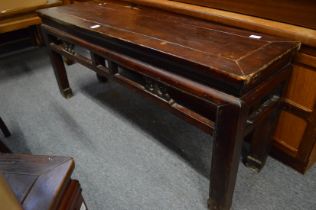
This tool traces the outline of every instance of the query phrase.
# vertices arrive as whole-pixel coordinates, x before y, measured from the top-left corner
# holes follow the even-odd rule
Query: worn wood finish
[[[316,148],[316,136],[315,125],[316,119],[313,117],[315,112],[314,104],[316,104],[316,98],[315,100],[316,91],[314,79],[316,74],[316,30],[312,29],[285,23],[283,19],[278,22],[274,21],[222,10],[167,0],[127,0],[135,4],[144,5],[194,17],[231,26],[269,34],[301,41],[304,45],[295,59],[296,63],[289,87],[289,92],[284,95],[284,102],[282,106],[283,111],[280,116],[274,138],[273,156],[303,173],[316,161],[313,155]],[[264,1],[247,6],[255,7],[255,9],[245,13],[249,14],[256,10],[263,10],[257,5],[264,4],[271,1]],[[306,8],[311,4],[315,4],[311,1],[298,1],[302,8]],[[296,22],[303,26],[306,22],[305,17],[297,18]],[[285,11],[289,13],[297,13],[296,7],[289,11]],[[288,6],[290,8],[298,2],[291,2]],[[281,1],[274,1],[278,5]],[[314,10],[314,7],[309,8]],[[300,14],[305,15],[305,13]]]
[[[172,0],[191,4],[204,6],[238,13],[259,17],[263,18],[292,24],[314,29],[316,29],[316,21],[315,23],[316,15],[316,2],[312,0],[302,0],[298,1],[294,0],[277,0],[279,1],[271,0],[260,1],[252,0],[237,0],[239,1],[231,0]]]
[[[316,30],[288,24],[274,21],[251,16],[222,10],[205,7],[201,6],[178,2],[166,0],[125,0],[130,2],[135,5],[143,5],[168,11],[175,13],[186,15],[209,21],[223,24],[234,27],[241,28],[262,33],[269,34],[286,38],[298,40],[304,44],[311,46],[316,47]]]
[[[72,159],[67,157],[40,156],[22,155],[8,155],[2,154],[0,157],[0,169],[3,173],[10,186],[25,210],[38,209],[48,210],[49,209],[56,209],[62,193],[67,183],[74,168],[74,163]],[[38,195],[42,196],[39,199]]]
[[[261,39],[251,39],[252,32],[233,28],[141,6],[137,7],[126,2],[112,1],[78,3],[70,6],[38,11],[43,21],[42,29],[49,52],[59,87],[63,95],[70,89],[65,68],[62,63],[61,55],[84,65],[98,74],[120,82],[150,98],[207,132],[214,135],[214,143],[211,168],[209,209],[230,209],[236,179],[242,142],[245,135],[255,129],[260,133],[260,127],[256,127],[260,119],[267,119],[272,124],[276,121],[270,117],[275,110],[275,104],[269,101],[279,99],[280,92],[290,73],[290,62],[299,46],[299,42],[294,42],[256,33]],[[74,48],[66,47],[70,45],[77,45],[90,51],[90,56],[82,55]],[[265,147],[269,142],[269,138],[259,137]],[[264,151],[260,158],[265,158],[268,152]]]
[[[70,178],[72,172],[74,168],[74,161],[70,157],[47,156],[42,156],[10,154],[0,154],[0,169],[17,198],[24,210],[61,210],[66,208],[60,208],[66,205],[69,205],[70,201],[65,201],[64,195],[69,189],[69,184],[72,182]],[[69,210],[80,209],[72,207],[67,209]],[[71,195],[67,198],[74,199],[73,195]],[[77,192],[81,191],[77,184]]]
[[[167,20],[165,13],[152,10],[146,10],[142,13],[137,13],[137,9],[132,9],[119,5],[115,6],[109,5],[99,5],[95,9],[95,14],[90,13],[89,2],[86,3],[76,4],[72,7],[61,7],[58,11],[54,10],[48,10],[44,16],[55,16],[57,12],[60,17],[60,21],[65,20],[76,29],[79,29],[77,23],[79,23],[87,30],[93,33],[97,32],[106,35],[107,39],[119,42],[128,39],[131,48],[136,45],[140,45],[151,53],[159,55],[164,53],[172,55],[174,62],[186,62],[191,69],[181,69],[181,74],[190,74],[191,72],[201,77],[205,77],[209,79],[214,79],[217,83],[221,80],[232,87],[225,91],[229,92],[234,91],[233,94],[239,95],[260,81],[260,77],[270,74],[274,71],[273,66],[269,65],[266,69],[264,65],[275,62],[272,59],[279,57],[286,59],[283,55],[289,55],[288,52],[293,47],[293,43],[265,35],[260,40],[250,39],[251,32],[235,30],[228,30],[228,27],[207,23],[202,24],[203,28],[196,26],[197,21],[183,17],[170,14]],[[102,27],[92,30],[89,28],[93,22],[101,24]],[[118,12],[124,13],[124,17],[111,18]],[[82,12],[81,17],[76,16],[76,12],[79,8]],[[168,21],[174,21],[172,27],[168,26]],[[191,35],[189,40],[185,35],[182,31]],[[254,57],[261,57],[255,62],[251,59]],[[152,31],[146,31],[149,26]],[[199,70],[194,72],[193,67]],[[212,37],[212,40],[205,38]],[[157,21],[158,17],[162,21]]]
[[[208,205],[209,209],[230,209],[235,185],[243,139],[243,134],[246,122],[247,114],[243,105],[241,104],[223,104],[218,106],[217,111],[216,127],[215,130],[211,168],[210,185]]]

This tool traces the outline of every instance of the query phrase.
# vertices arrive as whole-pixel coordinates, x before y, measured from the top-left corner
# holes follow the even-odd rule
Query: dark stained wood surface
[[[214,144],[212,156],[210,184],[209,210],[229,210],[231,205],[244,135],[255,131],[254,137],[263,144],[263,149],[257,148],[255,152],[261,155],[250,158],[259,164],[251,164],[255,167],[263,166],[267,155],[269,140],[266,135],[259,135],[271,129],[264,130],[261,125],[273,125],[275,120],[271,115],[276,108],[276,104],[279,100],[280,93],[289,77],[291,67],[290,62],[299,47],[299,43],[228,27],[145,7],[137,7],[126,2],[116,1],[104,1],[100,2],[90,2],[39,11],[43,21],[41,26],[60,91],[66,98],[72,96],[72,94],[62,56],[79,63],[94,71],[98,74],[115,80],[153,99],[204,130],[214,135]],[[91,54],[84,55],[73,47],[76,46],[87,49]],[[257,35],[259,39],[253,39],[250,35]]]
[[[10,186],[25,210],[49,210],[56,209],[61,198],[64,189],[70,179],[71,174],[74,168],[74,161],[69,157],[45,156],[0,154],[0,170],[4,175]]]
[[[107,1],[97,2],[92,1],[83,3],[41,10],[39,12],[42,17],[67,25],[67,27],[83,29],[90,33],[104,38],[108,38],[111,42],[128,43],[135,47],[141,47],[146,49],[148,54],[156,52],[188,63],[194,65],[193,73],[205,77],[218,79],[222,77],[227,78],[245,87],[258,81],[260,77],[269,75],[285,64],[288,60],[277,63],[289,54],[294,48],[298,48],[299,43],[264,35],[250,32],[245,30],[240,30],[187,17],[144,7],[135,7],[127,3]],[[259,40],[248,37],[252,35],[262,36]],[[93,28],[96,24],[100,27]],[[277,66],[273,66],[276,62]]]
[[[306,24],[311,24],[315,26],[315,7],[316,1],[310,0],[295,1],[295,0],[262,1],[248,0],[188,0],[191,4],[174,1],[164,0],[127,0],[136,4],[144,5],[176,13],[190,16],[231,26],[259,32],[281,37],[293,39],[300,41],[303,45],[300,50],[294,61],[293,72],[289,85],[288,91],[284,96],[283,111],[280,116],[277,128],[274,136],[274,140],[273,156],[286,164],[303,173],[316,161],[316,137],[315,126],[316,118],[314,114],[316,110],[316,90],[315,86],[316,74],[316,31]],[[244,14],[236,13],[236,7],[242,7],[247,10]],[[273,19],[281,22],[272,21],[268,19],[258,18],[258,16],[267,18],[272,13]],[[209,6],[202,6],[196,5],[200,2],[210,2]],[[225,4],[228,11],[213,8],[220,8],[224,9]],[[286,18],[292,18],[291,22]],[[305,25],[308,28],[300,27]],[[255,16],[248,16],[252,14]]]

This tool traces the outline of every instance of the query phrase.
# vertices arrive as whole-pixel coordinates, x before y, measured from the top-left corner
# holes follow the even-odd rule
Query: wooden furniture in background
[[[4,122],[0,116],[0,129],[5,137],[7,137],[11,136],[11,134],[9,130]],[[0,153],[11,153],[11,151],[1,140],[0,138]]]
[[[254,136],[261,145],[256,152],[249,155],[261,154],[248,161],[253,167],[262,167],[266,158],[269,145],[278,110],[279,97],[290,75],[290,62],[299,47],[299,43],[266,35],[233,28],[159,10],[151,9],[147,7],[137,7],[126,2],[110,1],[78,3],[55,9],[46,9],[38,11],[43,21],[42,29],[61,94],[66,98],[72,96],[62,56],[78,62],[101,75],[111,78],[153,99],[176,114],[214,136],[211,168],[209,209],[230,210],[242,145],[244,137],[254,132]],[[72,46],[79,46],[90,51],[90,56],[81,54]]]
[[[71,0],[14,0],[16,1],[8,0],[1,0],[0,7],[0,53],[3,54],[12,51],[36,45],[38,46],[42,44],[42,40],[41,35],[38,27],[41,21],[37,14],[36,15],[36,10],[42,8],[53,7],[71,3]]]
[[[316,29],[316,1],[310,0],[299,0],[301,1],[293,0],[265,0],[263,1],[251,0],[193,0],[171,0],[175,1],[208,7],[222,10],[244,14],[263,18],[282,22],[305,27],[309,28]]]
[[[303,173],[316,162],[316,48],[310,48],[306,46],[303,46],[295,60],[292,76],[287,90],[284,96],[283,108],[274,137],[274,146],[273,155],[280,160]]]
[[[73,159],[69,157],[49,156],[21,155],[17,154],[0,154],[0,170],[20,203],[24,210],[72,210],[87,209],[82,196],[79,182],[70,178],[74,168],[74,163]]]
[[[1,170],[0,173],[0,200],[1,206],[0,208],[3,210],[23,210],[20,204],[15,195],[12,191],[10,186],[8,184],[3,176]]]
[[[315,18],[311,18],[316,15],[315,1],[304,0],[302,1],[284,0],[280,1],[264,1],[260,2],[253,0],[245,0],[236,2],[231,0],[222,0],[218,2],[216,7],[232,11],[239,12],[236,7],[230,7],[235,2],[237,6],[243,9],[242,14],[201,6],[173,1],[161,0],[127,0],[136,5],[144,5],[180,14],[183,14],[205,20],[235,27],[273,35],[281,37],[294,39],[303,43],[300,52],[296,58],[293,73],[289,85],[288,90],[283,96],[283,111],[280,116],[277,128],[274,135],[274,142],[272,151],[272,155],[281,161],[291,166],[295,169],[303,173],[316,162],[316,90],[315,86],[316,72],[316,41]],[[276,21],[255,17],[249,15],[254,15],[252,11],[261,11],[257,16],[274,19]],[[239,2],[249,2],[249,5],[239,4]],[[204,0],[203,2],[216,2],[211,0]],[[286,6],[286,10],[279,9]],[[197,4],[203,1],[196,0]],[[280,15],[273,15],[276,13],[280,13]],[[296,7],[298,3],[302,5]],[[277,6],[272,8],[272,4]],[[291,19],[291,17],[296,17],[296,19]]]

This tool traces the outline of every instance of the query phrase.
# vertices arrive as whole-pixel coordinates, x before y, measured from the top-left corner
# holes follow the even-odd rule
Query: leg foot
[[[243,161],[245,166],[251,169],[252,169],[258,173],[259,173],[265,164],[265,163],[249,155],[247,155]]]
[[[220,210],[224,209],[224,208],[217,204],[213,199],[209,198],[208,201],[208,209],[211,210]],[[227,209],[228,210],[231,208]]]
[[[278,109],[275,109],[272,113],[258,122],[252,134],[251,139],[250,146],[250,150],[243,162],[244,162],[245,166],[254,170],[257,172],[261,172],[260,171],[264,166],[269,153],[273,138],[272,138],[275,126],[276,126],[277,119],[278,113]]]
[[[64,58],[64,62],[69,66],[74,64],[76,62],[68,58]]]
[[[99,82],[107,82],[108,81],[107,77],[104,76],[97,73],[96,75]]]
[[[69,88],[62,90],[61,93],[62,94],[64,98],[68,99],[72,97],[73,95],[72,89],[70,88]]]

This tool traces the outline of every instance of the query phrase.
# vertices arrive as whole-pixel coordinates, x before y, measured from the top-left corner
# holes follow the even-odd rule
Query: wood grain
[[[285,129],[285,124],[292,122],[294,128],[296,124],[292,121],[287,121],[288,117],[281,117],[279,124],[280,126],[277,134],[279,141],[275,141],[275,145],[273,155],[285,163],[290,165],[301,172],[303,172],[312,164],[307,162],[306,155],[311,155],[311,150],[315,151],[316,143],[315,133],[314,129],[315,119],[310,117],[315,111],[310,109],[316,101],[313,97],[315,93],[314,82],[309,89],[305,82],[311,84],[309,78],[314,78],[315,74],[311,72],[316,70],[316,30],[306,25],[307,19],[316,14],[315,10],[315,6],[309,6],[315,4],[315,1],[310,1],[306,0],[300,1],[283,0],[279,1],[266,1],[256,2],[252,4],[241,4],[252,0],[231,1],[229,0],[220,1],[214,0],[183,0],[193,2],[204,2],[212,3],[217,2],[220,9],[224,5],[230,4],[235,6],[223,10],[202,6],[166,0],[127,0],[137,5],[144,5],[180,14],[184,14],[190,16],[235,27],[246,29],[278,36],[290,38],[301,41],[304,45],[296,58],[296,62],[300,69],[305,68],[310,72],[307,74],[305,70],[301,73],[295,69],[289,89],[288,96],[292,99],[285,98],[286,101],[296,105],[295,109],[291,109],[300,117],[309,123],[305,130],[302,129],[298,130],[296,136],[304,136],[299,140],[301,146],[298,147],[303,151],[297,151],[297,148],[291,147],[292,141],[288,134],[289,128]],[[253,16],[227,11],[228,10],[236,10],[237,6],[247,10],[245,14],[256,12]],[[256,11],[263,12],[261,17],[268,17],[273,10],[282,15],[276,14],[271,18],[279,21],[279,22],[268,19],[254,17],[260,15]],[[276,4],[285,6],[288,10],[282,10],[278,7],[272,8],[266,6],[270,4]],[[306,15],[305,13],[295,14],[300,9],[308,12],[307,10],[314,12]],[[304,81],[301,82],[295,78],[296,75]],[[297,19],[289,21],[290,16]],[[284,108],[289,111],[287,106],[288,102]],[[302,122],[299,127],[304,127]],[[303,86],[303,92],[299,84]],[[312,20],[315,26],[314,17]],[[253,8],[250,12],[249,8]],[[293,133],[293,129],[289,132]],[[287,143],[288,139],[291,142]],[[284,15],[291,15],[286,17]]]
[[[285,96],[288,99],[302,106],[303,106],[312,111],[316,100],[316,72],[312,69],[311,69],[306,66],[294,65],[291,80],[290,79],[288,90]]]
[[[120,82],[168,107],[186,118],[192,123],[202,128],[209,133],[214,129],[214,143],[211,168],[210,183],[209,210],[230,210],[235,185],[243,140],[246,128],[250,130],[256,129],[256,138],[263,145],[256,150],[260,155],[256,156],[262,168],[268,153],[270,138],[260,134],[272,129],[263,130],[261,124],[255,123],[263,120],[272,127],[276,120],[271,116],[276,109],[281,93],[290,75],[291,61],[300,46],[297,42],[220,25],[185,16],[141,6],[136,6],[126,2],[106,0],[108,1],[79,3],[63,7],[40,10],[39,13],[43,21],[41,26],[59,87],[63,94],[70,88],[61,55],[82,64],[98,73]],[[72,44],[84,48],[90,52],[90,56],[84,56],[71,49]],[[255,33],[259,37],[255,39],[251,38]],[[106,66],[105,60],[111,64]]]
[[[0,10],[0,18],[6,18],[14,16],[21,15],[32,12],[36,11],[37,9],[49,7],[59,6],[63,4],[63,0],[49,0],[51,1],[43,0],[28,1],[18,0],[13,1],[9,0],[3,0],[1,1]]]
[[[275,133],[275,137],[276,141],[277,141],[289,149],[292,153],[297,153],[302,138],[306,127],[306,122],[302,119],[290,113],[286,112],[282,112],[280,116],[278,125]]]
[[[132,7],[129,3],[106,1],[106,3],[88,2],[80,3],[64,7],[47,9],[39,11],[40,16],[68,26],[78,30],[84,30],[88,33],[98,36],[120,45],[127,41],[131,48],[141,48],[147,50],[146,57],[150,57],[154,54],[164,57],[168,56],[173,58],[176,62],[187,62],[187,68],[183,68],[176,70],[188,75],[196,74],[202,77],[218,80],[231,80],[232,87],[243,91],[260,82],[261,78],[272,74],[280,68],[272,65],[281,60],[291,60],[285,56],[292,56],[288,53],[299,47],[299,43],[262,34],[257,34],[261,39],[253,39],[249,37],[251,33],[246,31],[211,23],[153,9],[142,7]],[[94,30],[90,27],[95,25],[99,25]],[[174,67],[174,72],[178,67]],[[153,58],[150,59],[152,63]]]
[[[219,23],[235,27],[246,29],[253,31],[279,36],[300,41],[308,46],[312,46],[316,47],[316,30],[310,29],[303,27],[293,25],[251,16],[217,9],[209,8],[201,6],[166,0],[126,0],[139,5],[144,5],[180,14],[182,14],[201,19]]]
[[[33,13],[34,14],[30,14],[22,15],[18,17],[12,17],[1,20],[0,21],[0,33],[4,33],[21,29],[26,28],[33,25],[37,25],[41,23],[41,22],[40,18]]]
[[[0,169],[4,174],[12,189],[17,196],[25,210],[53,210],[57,208],[63,192],[69,180],[74,167],[74,161],[68,157],[48,156],[44,156],[1,154],[0,157]]]
[[[264,1],[248,0],[190,0],[171,0],[176,1],[188,3],[195,5],[199,5],[217,9],[229,11],[263,18],[305,27],[308,28],[316,29],[316,1],[310,0],[302,0],[298,1],[294,0],[266,0]]]

